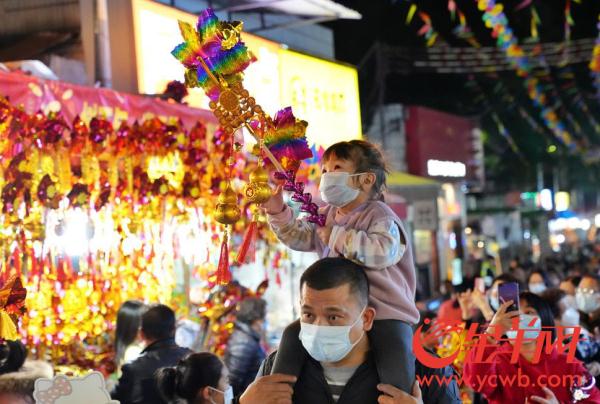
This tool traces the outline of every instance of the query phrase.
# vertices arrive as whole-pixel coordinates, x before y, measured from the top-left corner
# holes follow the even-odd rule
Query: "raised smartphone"
[[[498,285],[498,291],[499,301],[501,305],[508,301],[513,301],[513,303],[507,310],[507,312],[519,310],[519,287],[518,283],[514,282],[509,282]]]

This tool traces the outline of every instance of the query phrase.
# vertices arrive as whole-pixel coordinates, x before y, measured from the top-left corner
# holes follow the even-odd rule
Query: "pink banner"
[[[210,111],[193,108],[183,105],[164,101],[154,98],[121,93],[105,88],[99,88],[85,87],[57,81],[44,80],[18,73],[6,73],[0,72],[0,96],[8,97],[12,105],[23,106],[28,113],[33,113],[41,110],[45,112],[60,111],[65,119],[70,122],[78,115],[86,122],[98,115],[112,121],[115,126],[119,125],[123,120],[131,124],[135,121],[142,121],[149,118],[158,117],[165,122],[180,119],[185,127],[189,129],[199,120],[205,123],[217,123]]]

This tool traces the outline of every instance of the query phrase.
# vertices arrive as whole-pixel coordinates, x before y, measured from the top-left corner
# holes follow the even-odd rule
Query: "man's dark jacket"
[[[121,404],[166,404],[159,394],[154,376],[157,370],[161,368],[174,366],[184,357],[191,352],[189,349],[180,347],[175,343],[174,339],[168,339],[155,342],[144,349],[140,357],[131,363],[122,367],[122,375],[115,389],[111,395],[113,399],[119,400]]]
[[[236,322],[234,330],[228,342],[227,349],[225,355],[225,363],[229,372],[229,379],[235,394],[238,395],[243,393],[249,384],[253,382],[260,367],[266,355],[260,344],[260,335],[247,324],[240,322]]]
[[[416,376],[422,380],[431,376],[431,384],[421,383],[423,403],[428,404],[457,404],[461,403],[455,371],[450,367],[439,369],[426,368],[417,360],[415,366]],[[309,357],[305,362],[294,388],[293,404],[333,404],[334,402],[323,373],[320,363]],[[336,404],[376,404],[380,393],[377,389],[379,379],[372,354],[370,353],[366,362],[361,365],[346,385],[339,399]],[[270,375],[276,353],[272,353],[263,363],[257,376]],[[448,384],[438,383],[437,376],[441,379],[451,380]]]

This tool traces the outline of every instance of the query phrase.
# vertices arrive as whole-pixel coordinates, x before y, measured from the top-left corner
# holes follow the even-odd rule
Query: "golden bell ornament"
[[[230,186],[228,185],[224,191],[219,195],[217,203],[220,204],[232,204],[237,205],[238,201],[238,199],[236,193],[232,190]]]
[[[215,211],[215,218],[219,223],[227,225],[232,224],[238,221],[241,217],[241,211],[238,205],[237,200],[237,196],[233,190],[228,186],[225,191],[220,194],[218,198],[218,202]]]
[[[245,197],[249,202],[261,204],[266,202],[272,197],[272,190],[268,183],[269,177],[267,172],[263,167],[258,167],[249,175],[249,181],[244,190]]]

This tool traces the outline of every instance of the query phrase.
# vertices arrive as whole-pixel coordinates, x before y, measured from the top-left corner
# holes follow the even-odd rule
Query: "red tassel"
[[[228,237],[229,236],[225,235],[221,246],[221,250],[216,277],[217,279],[217,283],[221,285],[227,285],[231,280],[231,274],[229,268],[229,258],[228,241]]]
[[[246,231],[236,259],[236,264],[240,265],[246,262],[247,255],[250,250],[254,251],[254,246],[257,235],[257,221],[252,221]],[[254,260],[252,258],[251,262]]]

